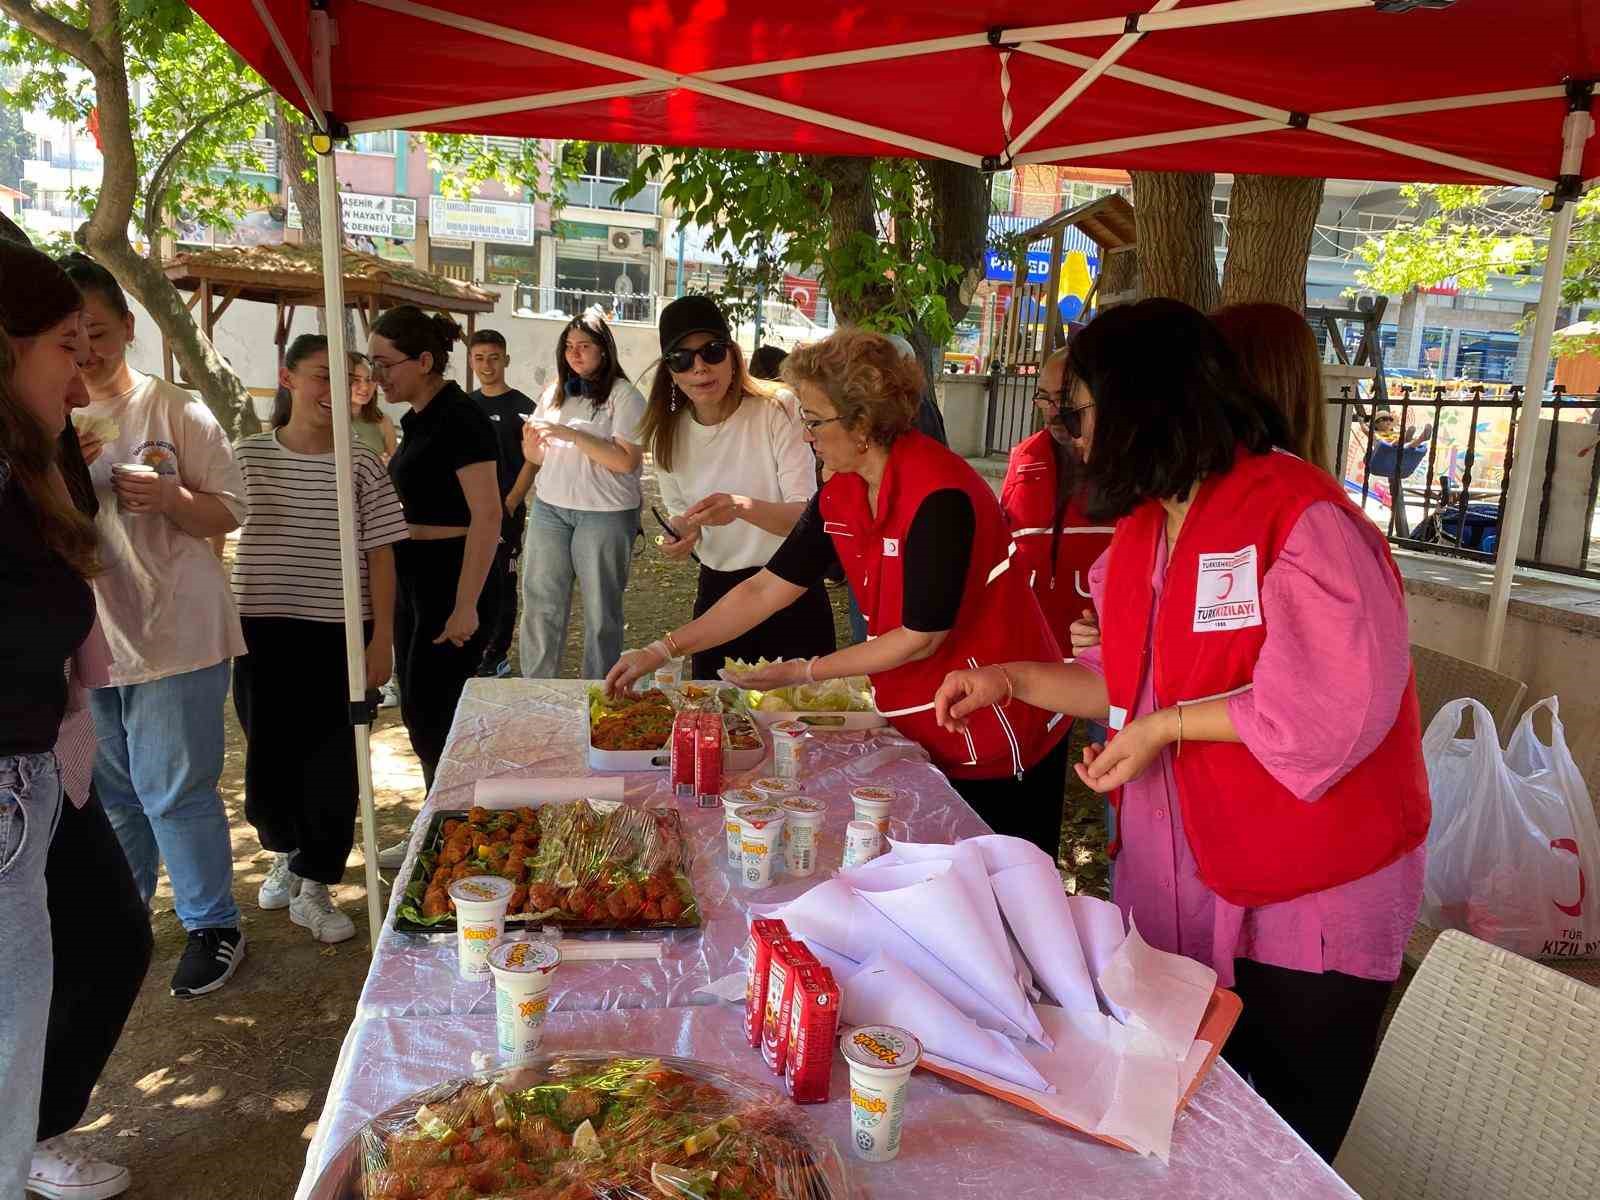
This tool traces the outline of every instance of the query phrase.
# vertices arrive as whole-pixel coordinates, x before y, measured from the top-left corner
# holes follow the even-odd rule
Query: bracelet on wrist
[[[804,677],[805,682],[809,684],[814,684],[817,682],[815,678],[815,667],[819,656],[813,656],[805,662]]]
[[[1182,751],[1184,738],[1183,706],[1182,703],[1175,705],[1177,717],[1177,743],[1174,757],[1180,757]]]
[[[672,632],[668,631],[664,635],[662,640],[670,658],[682,657],[683,653],[681,649],[676,643]]]
[[[1014,699],[1015,693],[1014,683],[1003,665],[995,664],[995,668],[1000,674],[1006,685],[1006,694],[1004,698],[999,704],[1003,705],[1009,704]]]

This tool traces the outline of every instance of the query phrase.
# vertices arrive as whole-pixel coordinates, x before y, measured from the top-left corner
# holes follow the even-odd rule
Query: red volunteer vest
[[[931,657],[871,676],[877,706],[896,728],[926,748],[935,763],[950,776],[965,779],[997,778],[1020,773],[1043,758],[1067,730],[1064,717],[1018,702],[974,713],[964,734],[941,730],[933,716],[933,697],[949,671],[1016,660],[1061,661],[1061,651],[1013,555],[1015,546],[991,487],[961,458],[920,432],[910,431],[895,439],[880,488],[877,517],[870,510],[865,479],[853,473],[836,475],[823,485],[818,508],[873,637],[902,626],[904,588],[901,549],[920,504],[933,491],[955,488],[969,496],[975,515],[975,529],[960,609],[955,624]]]
[[[1111,542],[1112,526],[1093,523],[1077,498],[1069,500],[1059,539],[1055,535],[1054,526],[1059,465],[1053,439],[1047,430],[1042,430],[1017,445],[1011,452],[1000,501],[1018,547],[1012,565],[1028,580],[1044,612],[1049,627],[1064,648],[1070,645],[1068,627],[1091,605],[1089,571]]]
[[[1337,886],[1377,871],[1420,844],[1428,831],[1430,808],[1414,676],[1404,692],[1396,722],[1375,750],[1315,802],[1304,802],[1275,781],[1242,743],[1186,742],[1174,765],[1185,830],[1202,881],[1224,899],[1242,906],[1266,905]],[[1153,628],[1156,653],[1155,701],[1158,706],[1227,696],[1248,688],[1272,613],[1261,611],[1260,586],[1303,510],[1314,501],[1331,501],[1351,511],[1399,578],[1385,540],[1327,474],[1286,453],[1240,456],[1230,472],[1203,482],[1174,547]],[[1152,573],[1159,539],[1165,536],[1165,509],[1151,500],[1118,523],[1109,556],[1106,594],[1117,598],[1101,615],[1105,672],[1113,727],[1118,729],[1132,709],[1151,656]]]

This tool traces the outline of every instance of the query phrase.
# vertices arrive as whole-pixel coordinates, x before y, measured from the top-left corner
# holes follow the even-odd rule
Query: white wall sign
[[[466,240],[526,245],[533,245],[536,221],[534,205],[499,201],[454,199],[435,195],[430,197],[430,238],[441,237]]]
[[[347,237],[387,238],[402,241],[416,240],[417,201],[413,198],[342,192],[340,196],[344,232]],[[291,195],[288,206],[287,228],[302,229],[300,212]]]

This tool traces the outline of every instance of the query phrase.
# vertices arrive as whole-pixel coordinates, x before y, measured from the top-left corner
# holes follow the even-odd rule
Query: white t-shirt
[[[100,507],[97,523],[103,572],[93,580],[99,615],[114,660],[109,683],[118,686],[147,682],[209,667],[246,652],[237,613],[221,563],[206,539],[192,536],[163,514],[123,514],[110,483],[113,464],[141,462],[177,479],[191,491],[216,496],[241,523],[246,514],[243,480],[222,427],[199,397],[165,380],[135,373],[136,386],[123,396],[89,405],[88,414],[112,419],[119,429],[90,469]]]
[[[627,474],[615,472],[597,464],[573,442],[549,443],[535,482],[535,497],[547,504],[581,511],[621,511],[640,508],[641,500],[640,480],[642,466]],[[536,407],[535,419],[583,431],[608,442],[619,438],[638,446],[645,399],[631,383],[618,379],[607,401],[597,406],[589,396],[567,397],[558,409],[551,403],[556,384],[545,390]]]
[[[715,426],[699,425],[686,410],[679,417],[674,434],[672,472],[657,470],[658,483],[669,514],[678,516],[712,493],[723,492],[776,502],[807,502],[816,492],[816,459],[803,437],[794,393],[782,389],[772,398],[746,396],[730,418]],[[714,570],[729,571],[765,565],[784,539],[738,518],[725,526],[704,527],[696,551],[704,565]]]
[[[231,583],[242,616],[285,618],[338,623],[344,616],[334,453],[307,455],[287,449],[274,431],[243,438],[235,451],[246,485],[249,513],[239,537]],[[365,445],[352,445],[356,528],[363,620],[372,618],[366,553],[409,537],[403,508],[380,458]]]

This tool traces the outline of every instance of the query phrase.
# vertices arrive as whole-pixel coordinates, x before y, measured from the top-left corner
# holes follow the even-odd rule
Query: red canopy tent
[[[283,95],[305,110],[328,137],[395,128],[670,145],[940,157],[989,170],[1027,163],[1523,185],[1549,193],[1554,214],[1521,421],[1536,427],[1575,198],[1600,181],[1600,147],[1589,111],[1600,70],[1600,0],[1059,0],[1041,5],[1012,0],[819,0],[780,9],[768,0],[625,0],[597,7],[504,0],[190,0],[192,7]],[[1513,464],[1483,659],[1496,662],[1533,463],[1526,454]],[[324,229],[339,220],[332,172],[320,172]],[[346,612],[358,613],[353,539],[346,539]],[[351,622],[352,696],[361,695],[359,621]],[[342,327],[330,326],[336,391],[343,387]],[[336,263],[324,270],[330,311],[342,307]],[[348,454],[347,411],[337,408],[336,453]],[[352,500],[341,491],[341,514],[348,532]],[[364,812],[370,819],[370,782],[363,767]],[[367,819],[369,875],[376,858]]]

